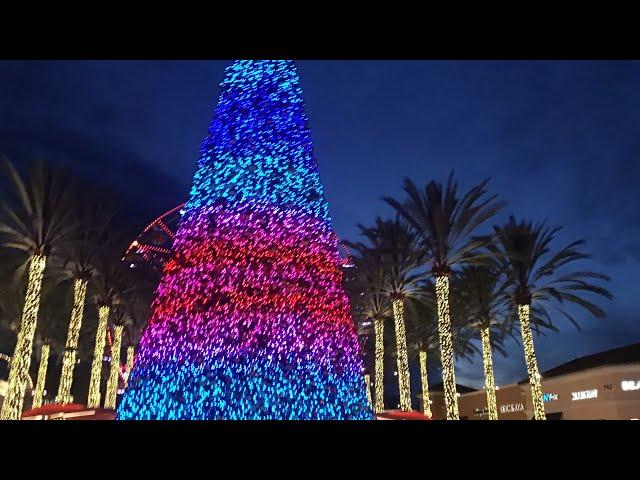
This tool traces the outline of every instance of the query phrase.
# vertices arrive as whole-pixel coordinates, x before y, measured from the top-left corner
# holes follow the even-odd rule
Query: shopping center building
[[[595,419],[621,420],[640,419],[640,343],[580,358],[556,367],[541,374],[547,419]],[[496,392],[499,420],[525,420],[533,418],[533,410],[528,380],[517,383],[499,386]],[[487,420],[486,391],[458,385],[460,418],[468,420]],[[445,419],[444,399],[441,385],[435,385],[430,391],[432,419]],[[422,408],[422,397],[418,395],[419,400]]]

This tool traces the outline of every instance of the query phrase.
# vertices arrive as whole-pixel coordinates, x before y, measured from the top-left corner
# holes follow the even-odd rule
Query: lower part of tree
[[[131,373],[134,366],[134,357],[135,353],[134,346],[130,344],[127,348],[127,361],[126,365],[127,365],[126,377],[125,378],[127,382]]]
[[[100,389],[101,377],[106,336],[107,323],[110,309],[106,306],[99,307],[99,319],[95,343],[92,365],[89,388],[87,408],[99,408],[101,399]]]
[[[496,396],[494,374],[492,358],[492,352],[490,340],[490,329],[488,325],[480,328],[481,332],[482,349],[484,370],[485,378],[485,386],[487,397],[487,407],[489,420],[498,420],[498,416]]]
[[[532,396],[532,401],[535,420],[545,420],[546,418],[541,383],[541,377],[539,373],[535,352],[532,333],[530,323],[530,305],[518,305],[518,313],[525,357],[529,378]]]
[[[114,336],[112,348],[110,374],[107,385],[106,395],[104,405],[105,409],[115,410],[116,406],[117,392],[120,363],[120,352],[122,344],[123,326],[117,324],[114,328]]]
[[[367,398],[370,406],[373,410],[373,405],[371,393],[371,381],[369,373],[364,375],[365,381]]]
[[[64,404],[69,404],[73,402],[73,398],[71,391],[73,379],[73,375],[76,363],[76,358],[79,335],[83,316],[85,299],[87,290],[87,281],[82,279],[76,279],[74,282],[74,301],[68,331],[63,359],[62,369],[56,402]]]
[[[430,417],[432,416],[431,407],[431,403],[429,395],[429,391],[427,371],[427,351],[420,351],[419,354],[421,377],[422,390],[423,404],[423,411],[424,415]]]
[[[375,404],[374,409],[375,413],[382,413],[384,410],[384,323],[383,319],[374,319],[375,341]]]
[[[412,407],[410,387],[410,375],[408,361],[407,341],[404,318],[404,301],[397,299],[392,302],[395,324],[396,347],[400,400],[400,407],[402,411],[411,411]]]
[[[42,407],[45,388],[47,370],[50,351],[50,345],[46,343],[41,346],[41,354],[36,385],[32,404],[32,408],[37,408]]]
[[[30,260],[27,289],[24,306],[15,349],[12,359],[9,374],[7,393],[0,414],[0,420],[19,420],[22,413],[26,384],[25,380],[29,374],[34,338],[38,315],[42,282],[46,261],[46,257],[42,255],[33,255]]]
[[[451,322],[449,310],[449,280],[447,276],[437,276],[435,285],[438,315],[438,324],[442,373],[446,414],[447,420],[459,420],[458,402],[454,366],[454,356],[451,329]]]

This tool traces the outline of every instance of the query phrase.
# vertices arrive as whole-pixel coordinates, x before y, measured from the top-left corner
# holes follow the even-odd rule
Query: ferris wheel
[[[146,265],[158,273],[162,272],[163,265],[168,260],[181,217],[184,212],[184,203],[183,203],[162,214],[154,220],[140,233],[136,239],[132,241],[123,258],[123,261],[127,262],[131,268],[135,268]]]
[[[169,259],[174,239],[179,226],[180,220],[184,212],[185,203],[182,203],[159,216],[148,225],[129,246],[122,260],[128,263],[131,269],[146,265],[156,272],[161,274],[164,263]],[[339,250],[341,268],[350,268],[354,266],[348,249],[339,237],[335,235]]]

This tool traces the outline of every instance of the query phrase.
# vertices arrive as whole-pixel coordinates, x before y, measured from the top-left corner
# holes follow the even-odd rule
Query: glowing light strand
[[[371,393],[371,381],[370,376],[369,374],[365,374],[364,378],[366,387],[367,397],[368,401],[371,406],[373,405]]]
[[[36,385],[32,403],[32,408],[38,408],[42,406],[44,393],[45,389],[46,377],[50,352],[50,344],[44,343],[41,348],[41,354]]]
[[[319,175],[295,65],[290,60],[235,61],[227,68],[215,114],[203,144],[191,190],[152,309],[152,316],[140,342],[134,367],[117,414],[119,419],[373,419],[367,399],[356,331],[350,316],[348,301],[343,289],[339,250]]]
[[[118,387],[120,360],[120,354],[122,343],[122,338],[124,326],[120,325],[115,325],[110,370],[110,375],[108,379],[107,387],[104,405],[104,408],[112,410],[116,408],[117,393]]]
[[[83,315],[88,281],[83,279],[75,279],[74,284],[74,300],[63,357],[62,369],[56,402],[64,404],[69,404],[73,402],[73,397],[71,393],[73,378],[73,374],[76,363],[76,356],[79,336]]]
[[[443,275],[436,277],[436,284],[435,284],[438,315],[438,325],[440,348],[442,371],[444,394],[447,420],[459,420],[458,402],[454,366],[453,348],[451,330],[451,322],[449,310],[449,280],[447,276]]]
[[[489,326],[483,326],[480,328],[481,332],[481,336],[484,372],[485,380],[485,386],[487,397],[487,407],[489,420],[498,420],[498,415],[496,395],[491,345],[490,340],[490,330]]]
[[[408,361],[407,343],[404,316],[404,302],[400,299],[396,299],[392,302],[395,324],[396,346],[398,375],[400,398],[400,408],[404,411],[411,411],[412,407],[410,387],[410,375]]]
[[[46,257],[42,255],[32,255],[30,259],[26,297],[16,344],[10,367],[7,392],[0,414],[0,420],[19,420],[22,413],[25,390],[25,380],[29,375],[29,370],[37,321],[42,283],[46,261]]]
[[[384,321],[381,319],[374,320],[375,340],[375,404],[374,409],[375,413],[382,413],[384,410]]]
[[[99,309],[99,318],[96,336],[91,372],[88,397],[87,408],[100,408],[101,396],[100,388],[102,367],[105,347],[105,340],[108,320],[110,309],[108,306],[101,306]]]
[[[530,325],[530,305],[518,305],[518,315],[520,323],[520,327],[524,350],[532,397],[532,401],[535,420],[546,420],[541,382],[541,378],[538,369],[534,346],[532,333]]]
[[[423,403],[423,412],[425,416],[432,417],[431,404],[429,393],[428,377],[427,364],[427,351],[420,351],[419,354],[421,376],[421,380]]]

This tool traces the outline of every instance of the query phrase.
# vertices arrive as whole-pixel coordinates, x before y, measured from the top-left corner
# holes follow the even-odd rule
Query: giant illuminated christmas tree
[[[339,251],[319,176],[295,65],[290,61],[236,61],[227,68],[215,114],[202,148],[191,192],[152,310],[151,320],[143,337],[127,390],[118,409],[118,419],[372,419],[356,337],[349,314],[348,300],[341,286]]]

